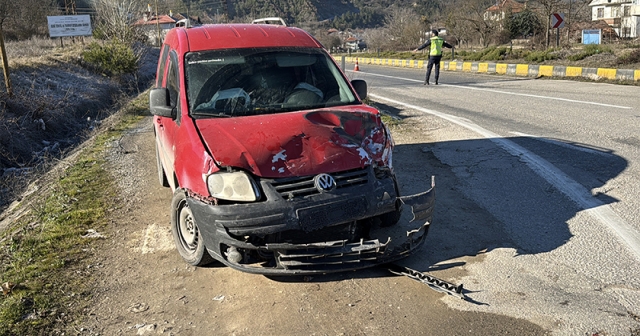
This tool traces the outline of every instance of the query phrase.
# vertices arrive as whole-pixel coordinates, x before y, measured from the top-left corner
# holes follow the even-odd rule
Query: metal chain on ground
[[[430,275],[426,273],[417,271],[406,267],[394,264],[391,264],[386,267],[392,273],[398,275],[402,275],[425,284],[436,291],[446,293],[460,298],[466,300],[466,297],[463,293],[463,284],[457,285]]]

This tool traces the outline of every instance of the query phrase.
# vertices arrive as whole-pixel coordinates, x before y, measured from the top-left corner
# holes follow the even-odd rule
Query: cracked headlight
[[[221,199],[233,201],[256,201],[258,198],[258,191],[249,175],[243,172],[218,172],[207,176],[207,185],[211,196]]]

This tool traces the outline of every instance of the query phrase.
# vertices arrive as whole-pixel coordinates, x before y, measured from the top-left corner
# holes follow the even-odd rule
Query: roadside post
[[[564,27],[564,13],[553,13],[551,16],[551,27],[556,29],[556,47],[559,47],[559,33],[560,35],[559,29]]]
[[[13,94],[12,91],[8,62],[7,57],[4,41],[4,38],[2,29],[0,26],[0,51],[2,59],[2,64],[5,81],[6,90],[9,97],[12,97]]]

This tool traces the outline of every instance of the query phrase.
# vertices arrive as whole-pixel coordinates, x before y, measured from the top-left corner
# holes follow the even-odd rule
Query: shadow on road
[[[399,263],[420,271],[454,270],[465,264],[460,257],[477,257],[497,248],[513,248],[519,255],[545,253],[561,247],[573,236],[566,222],[584,210],[538,175],[517,157],[511,156],[488,139],[469,140],[397,145],[394,154],[394,164],[403,196],[426,190],[431,175],[436,176],[437,200],[433,221],[425,245],[416,253]],[[618,201],[596,190],[626,169],[628,162],[623,158],[614,154],[609,150],[564,142],[556,139],[539,139],[528,137],[513,137],[508,139],[551,163],[570,178],[584,186],[586,190],[595,191],[596,197],[603,203],[608,204]],[[378,268],[354,272],[308,278],[298,277],[273,279],[279,281],[309,281],[316,282],[337,281],[352,278],[382,277],[392,275],[383,269]]]
[[[408,263],[424,271],[433,265],[463,256],[473,256],[499,248],[515,248],[518,254],[534,254],[548,252],[560,247],[573,236],[566,223],[583,209],[534,172],[523,162],[499,148],[489,138],[424,144],[399,145],[394,156],[403,193],[413,193],[416,183],[405,183],[416,175],[429,173],[435,175],[438,195],[435,215],[423,255],[418,254],[408,259]],[[507,139],[534,153],[559,169],[571,179],[581,184],[589,191],[599,188],[626,169],[628,162],[610,151],[576,144],[570,144],[553,139],[538,139],[530,137],[513,137]],[[617,202],[612,198],[599,193],[598,199],[605,204]],[[411,161],[419,161],[423,166],[416,164]]]

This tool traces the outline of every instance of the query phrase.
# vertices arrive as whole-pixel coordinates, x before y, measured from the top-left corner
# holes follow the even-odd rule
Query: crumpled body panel
[[[328,173],[364,167],[374,163],[381,166],[389,166],[391,161],[391,152],[392,142],[376,111],[369,107],[362,105],[335,110],[327,109],[305,112],[285,113],[222,119],[198,119],[196,123],[217,165],[224,167],[240,167],[260,177],[278,178]]]

